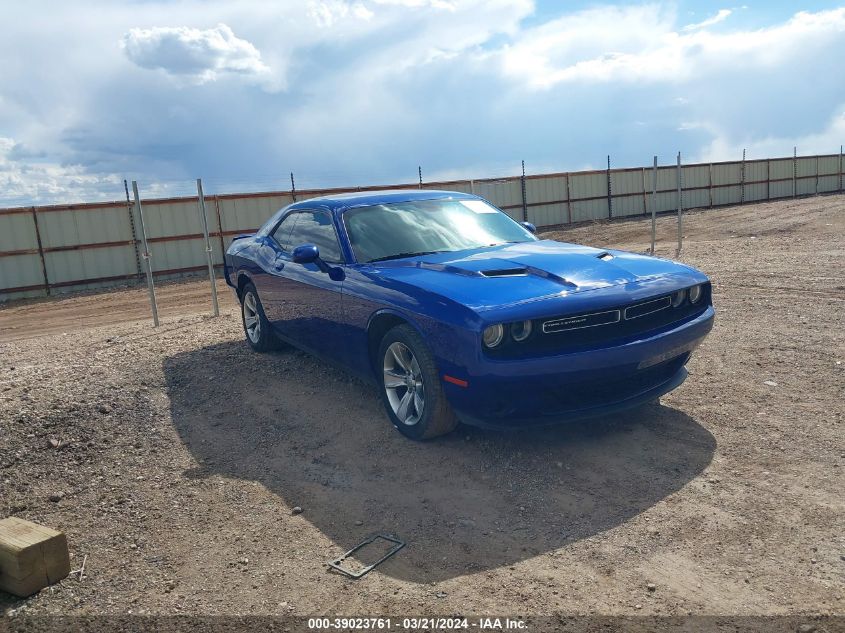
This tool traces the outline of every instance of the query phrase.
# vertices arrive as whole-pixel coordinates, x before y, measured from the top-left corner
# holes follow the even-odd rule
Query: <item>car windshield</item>
[[[482,200],[473,199],[459,200],[440,199],[397,202],[350,209],[344,213],[344,222],[349,239],[357,260],[362,263],[442,252],[450,252],[508,243],[533,241],[537,239],[532,233],[503,213]]]

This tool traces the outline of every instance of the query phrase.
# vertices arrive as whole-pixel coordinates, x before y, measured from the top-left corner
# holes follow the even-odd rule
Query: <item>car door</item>
[[[339,322],[340,318],[342,281],[333,279],[316,264],[300,264],[293,261],[291,254],[296,247],[305,244],[314,244],[319,248],[321,259],[331,267],[344,263],[332,215],[327,209],[298,210],[290,216],[291,228],[289,234],[285,231],[273,238],[278,249],[276,265],[271,267],[268,298],[272,304],[267,311],[267,316],[277,330],[303,347],[318,353],[333,356],[341,337]]]

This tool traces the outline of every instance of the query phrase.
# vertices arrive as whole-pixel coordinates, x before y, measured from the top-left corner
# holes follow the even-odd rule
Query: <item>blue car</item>
[[[289,344],[339,364],[377,384],[387,415],[398,430],[412,439],[426,439],[450,432],[459,421],[480,426],[519,427],[608,414],[647,403],[678,387],[686,379],[685,363],[713,326],[714,316],[709,278],[692,267],[655,257],[538,239],[533,225],[517,222],[478,196],[448,191],[396,190],[321,197],[295,203],[278,211],[254,234],[236,237],[225,255],[225,277],[240,302],[246,341],[259,353]]]

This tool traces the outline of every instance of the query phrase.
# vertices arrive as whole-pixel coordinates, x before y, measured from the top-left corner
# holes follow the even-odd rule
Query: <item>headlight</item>
[[[520,342],[526,340],[530,335],[532,331],[532,323],[529,319],[524,321],[511,323],[510,328],[511,335],[515,341]]]
[[[673,307],[678,307],[683,304],[684,300],[685,300],[687,291],[684,289],[672,293],[671,298],[671,303]]]
[[[482,339],[485,346],[489,348],[493,348],[497,346],[502,342],[504,335],[504,327],[500,323],[486,327],[482,334]]]
[[[701,285],[697,285],[689,288],[689,294],[690,302],[694,304],[698,302],[703,294]]]

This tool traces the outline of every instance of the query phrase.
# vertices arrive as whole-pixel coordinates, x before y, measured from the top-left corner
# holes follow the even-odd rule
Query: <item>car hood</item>
[[[703,274],[690,267],[667,260],[622,251],[596,248],[547,240],[541,240],[452,253],[446,253],[382,262],[373,265],[377,274],[395,281],[404,282],[441,295],[460,303],[478,312],[509,307],[567,296],[574,297],[588,292],[634,285],[637,289],[649,288],[644,292],[661,293],[708,280]]]

